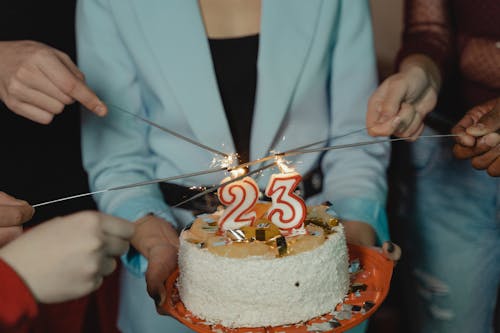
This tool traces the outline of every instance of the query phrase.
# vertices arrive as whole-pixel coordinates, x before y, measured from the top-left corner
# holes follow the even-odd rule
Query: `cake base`
[[[181,237],[179,256],[180,275],[178,282],[179,294],[185,307],[199,318],[211,324],[220,324],[226,327],[245,327],[276,326],[302,322],[331,311],[344,299],[349,287],[348,256],[343,227],[339,224],[333,233],[329,235],[322,245],[309,251],[282,257],[268,257],[256,256],[245,258],[231,258],[219,256],[199,247]]]
[[[344,300],[344,304],[356,306],[358,311],[350,311],[351,316],[346,316],[342,306],[337,306],[337,312],[330,312],[302,323],[273,327],[245,327],[234,329],[230,329],[217,324],[213,325],[197,317],[186,308],[180,299],[177,287],[177,282],[179,275],[179,270],[174,271],[166,282],[167,298],[163,305],[164,310],[189,328],[200,333],[225,332],[229,331],[237,333],[263,333],[267,332],[292,333],[308,333],[312,332],[337,333],[346,331],[358,325],[376,312],[388,294],[394,264],[375,249],[371,248],[348,244],[349,256],[351,261],[356,259],[361,263],[362,271],[351,276],[351,283],[356,284],[366,285],[366,290],[354,293],[349,293]],[[337,314],[343,314],[342,319]]]

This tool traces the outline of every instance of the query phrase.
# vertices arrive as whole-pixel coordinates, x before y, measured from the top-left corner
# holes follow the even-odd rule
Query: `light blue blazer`
[[[88,83],[109,106],[109,115],[103,119],[83,111],[83,158],[93,191],[121,185],[195,172],[209,168],[214,154],[163,132],[114,109],[116,105],[213,148],[229,153],[235,150],[219,93],[204,26],[196,0],[79,0],[77,10],[78,61]],[[367,100],[377,83],[369,7],[366,0],[263,0],[258,58],[258,80],[250,149],[251,160],[268,155],[272,151],[283,151],[364,128]],[[305,154],[289,159],[300,173],[305,174],[320,163],[324,174],[323,192],[310,199],[311,204],[329,200],[343,219],[364,221],[374,227],[381,242],[388,239],[385,210],[386,192],[386,169],[389,152],[388,143],[361,147],[328,151],[320,161],[321,153]],[[193,217],[180,210],[167,207],[156,184],[126,190],[101,193],[95,197],[101,210],[133,221],[151,212],[165,217],[179,228]],[[177,182],[186,185],[217,185],[225,175],[219,173],[185,179]],[[365,132],[328,141],[323,146],[371,140]],[[138,273],[145,271],[146,262],[138,256],[128,255],[125,264]],[[270,173],[266,173],[256,178],[261,188],[265,188]]]

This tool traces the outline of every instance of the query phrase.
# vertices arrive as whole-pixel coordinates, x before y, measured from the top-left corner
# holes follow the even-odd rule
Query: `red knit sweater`
[[[443,97],[455,103],[446,104],[437,110],[450,120],[459,119],[467,109],[491,99],[500,97],[500,0],[406,0],[405,7],[405,27],[402,45],[398,59],[402,60],[407,55],[417,53],[425,54],[432,58],[440,68],[444,78]]]
[[[12,268],[0,259],[0,332],[6,333],[13,332],[19,333],[28,332],[32,320],[37,316],[38,308],[36,303],[30,291],[21,279]]]

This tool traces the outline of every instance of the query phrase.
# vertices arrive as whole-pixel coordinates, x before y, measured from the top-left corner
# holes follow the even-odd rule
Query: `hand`
[[[86,85],[84,81],[84,76],[67,55],[55,49],[41,43],[30,41],[0,42],[0,96],[7,107],[15,113],[29,119],[42,124],[47,124],[51,122],[54,116],[62,112],[65,106],[78,101],[85,107],[99,115],[105,115],[107,111],[106,107],[99,99]]]
[[[131,242],[134,247],[148,260],[148,265],[146,273],[147,292],[154,299],[159,314],[169,314],[161,307],[167,297],[165,283],[167,279],[177,266],[177,256],[179,245],[179,240],[178,235],[172,225],[163,219],[153,215],[148,215],[135,222],[136,226],[136,231]]]
[[[411,137],[410,141],[414,141],[422,132],[424,128],[423,120],[427,114],[433,110],[436,104],[441,80],[438,68],[430,58],[422,55],[412,55],[405,59],[400,68],[400,72],[389,77],[382,83],[369,99],[366,121],[368,133],[373,136],[385,136],[394,135],[400,137]]]
[[[353,244],[370,247],[374,246],[376,238],[375,231],[369,224],[363,222],[355,221],[344,221],[343,224],[345,232],[347,242]],[[400,258],[402,253],[401,248],[397,245],[389,241],[383,242],[382,249],[381,248],[383,255],[388,259],[397,262]]]
[[[0,249],[0,257],[10,265],[23,279],[31,290],[36,300],[43,303],[49,303],[60,302],[80,297],[89,293],[98,288],[102,282],[103,277],[113,272],[117,265],[114,257],[124,253],[128,248],[128,239],[133,235],[134,227],[132,223],[110,216],[94,212],[86,211],[63,217],[56,218],[29,230],[17,239]]]
[[[17,199],[3,192],[0,192],[0,247],[18,237],[22,232],[21,224],[31,219],[34,213],[34,209],[25,201]]]
[[[453,149],[454,155],[460,159],[471,159],[472,166],[477,169],[482,170],[486,169],[489,175],[496,177],[500,176],[500,97],[473,108],[462,118],[452,130],[453,134],[462,135],[456,138],[456,143]]]

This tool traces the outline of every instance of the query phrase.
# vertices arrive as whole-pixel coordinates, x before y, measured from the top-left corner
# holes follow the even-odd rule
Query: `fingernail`
[[[479,123],[478,124],[471,126],[470,127],[466,129],[466,133],[470,134],[471,135],[481,135],[485,134],[483,133],[486,128],[485,124]]]
[[[488,136],[484,136],[477,142],[481,145],[485,145],[491,147],[495,147],[496,145],[496,140]]]
[[[104,106],[100,105],[99,104],[96,108],[95,106],[94,112],[98,114],[99,115],[104,115],[106,112],[106,108]]]
[[[394,245],[391,241],[387,241],[386,243],[388,244],[387,249],[388,252],[391,253],[393,252],[395,248]]]

